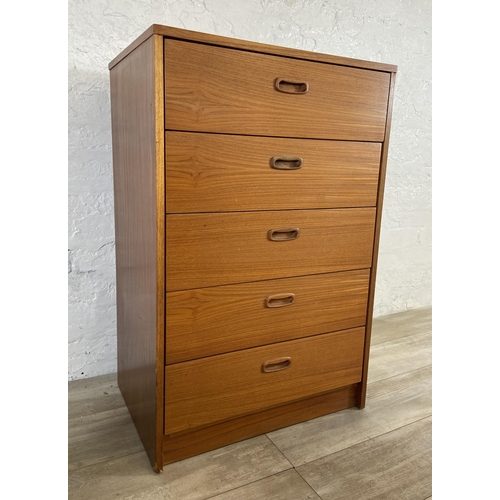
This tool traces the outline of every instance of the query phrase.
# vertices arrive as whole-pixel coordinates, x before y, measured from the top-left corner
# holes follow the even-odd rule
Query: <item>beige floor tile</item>
[[[68,426],[68,461],[70,470],[125,456],[144,450],[143,446],[126,406],[119,408],[101,412],[91,415],[70,419]]]
[[[422,333],[383,343],[371,346],[368,375],[368,383],[371,383],[416,369],[430,365],[432,362],[432,337],[431,333]]]
[[[386,316],[378,317],[373,320],[371,346],[385,342],[407,337],[411,335],[431,332],[432,328],[432,307],[427,307],[407,311]]]
[[[431,414],[432,394],[431,366],[420,369],[372,384],[368,386],[366,407],[362,410],[355,408],[348,409],[269,433],[268,436],[292,464],[296,466],[312,461],[421,419]]]
[[[209,498],[291,468],[290,464],[265,435],[263,435],[188,459],[165,466],[163,473],[154,474],[144,452],[71,471],[69,478],[70,500],[86,500],[119,498],[133,500],[145,499],[180,500],[200,500]]]
[[[68,419],[89,415],[99,412],[123,407],[125,403],[118,387],[117,380],[117,373],[80,380],[68,382]]]
[[[431,477],[432,473],[431,454],[431,418],[429,417],[414,423],[298,468],[298,472],[310,484],[323,500],[423,500],[431,494]]]
[[[150,463],[145,452],[140,452],[116,459],[106,461],[93,465],[68,471],[68,500],[81,500],[121,498],[130,492],[139,491],[157,484],[163,479],[152,470]]]
[[[272,476],[271,476],[214,497],[210,500],[314,500],[321,500],[320,498],[295,470],[288,470]]]

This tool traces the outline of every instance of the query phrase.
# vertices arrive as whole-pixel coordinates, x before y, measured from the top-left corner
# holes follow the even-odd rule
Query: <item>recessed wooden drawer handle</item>
[[[271,157],[271,167],[275,169],[286,170],[296,170],[301,168],[303,163],[302,158],[298,157]]]
[[[266,307],[271,308],[283,307],[288,306],[293,304],[295,300],[295,295],[292,293],[287,293],[283,294],[278,294],[266,297],[265,302]]]
[[[309,86],[308,82],[303,82],[280,78],[275,79],[275,86],[276,90],[286,93],[295,94],[304,94],[308,92]]]
[[[262,364],[262,372],[269,373],[279,371],[285,369],[289,367],[291,363],[291,357],[284,357],[276,359],[267,361]]]
[[[275,241],[285,241],[292,240],[298,238],[299,234],[299,228],[280,228],[278,229],[272,229],[268,231],[268,235],[270,240]]]

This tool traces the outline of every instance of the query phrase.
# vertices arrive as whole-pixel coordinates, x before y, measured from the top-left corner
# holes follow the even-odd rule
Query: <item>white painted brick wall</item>
[[[392,130],[387,175],[375,307],[376,316],[429,305],[431,301],[431,0],[389,0],[163,0],[69,0],[69,333],[69,380],[116,372],[116,332],[114,236],[111,139],[108,62],[153,23],[162,24],[231,37],[357,58],[398,64]]]

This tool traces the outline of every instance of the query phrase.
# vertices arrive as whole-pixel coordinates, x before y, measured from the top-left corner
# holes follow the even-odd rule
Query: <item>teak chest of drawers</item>
[[[118,360],[118,383],[154,469],[160,471],[163,465],[259,434],[353,406],[364,408],[380,224],[396,66],[260,44],[154,25],[110,63],[116,237]]]

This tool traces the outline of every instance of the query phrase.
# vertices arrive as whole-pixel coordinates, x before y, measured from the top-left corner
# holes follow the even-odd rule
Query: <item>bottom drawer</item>
[[[337,332],[210,357],[166,366],[165,373],[165,434],[170,434],[226,420],[359,382],[361,378],[365,329],[361,327]]]

